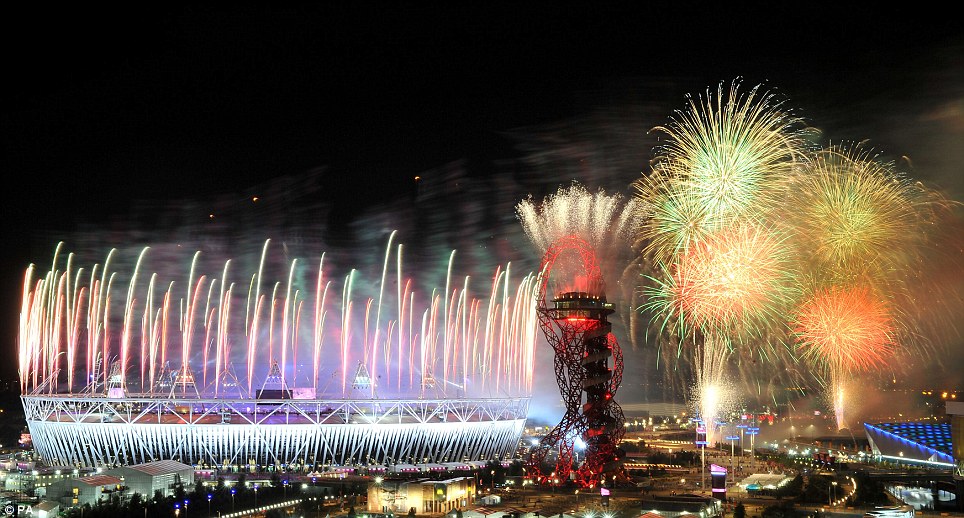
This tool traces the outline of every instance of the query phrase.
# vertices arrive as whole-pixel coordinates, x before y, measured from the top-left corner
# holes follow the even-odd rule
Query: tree
[[[733,518],[746,518],[746,511],[745,507],[742,503],[738,503],[735,507],[733,511]]]
[[[661,452],[655,452],[650,455],[648,460],[652,464],[670,464],[672,459],[668,454]]]
[[[799,474],[786,484],[774,490],[772,494],[778,498],[787,497],[795,497],[800,496],[803,491],[804,483],[802,476]]]
[[[761,518],[790,518],[794,516],[794,508],[792,502],[784,502],[774,505],[765,507],[761,514]]]
[[[887,504],[889,501],[888,495],[884,487],[884,484],[876,480],[872,480],[867,477],[858,475],[856,480],[857,490],[855,494],[852,498],[853,502],[858,505],[878,505]]]
[[[143,499],[140,493],[135,492],[130,498],[128,502],[128,507],[133,511],[139,511],[144,508],[144,504]]]
[[[302,497],[301,501],[299,506],[302,516],[306,516],[310,513],[316,509],[316,505],[311,502],[307,497]]]
[[[174,483],[174,496],[177,501],[181,501],[185,499],[186,495],[186,491],[183,483],[181,479],[179,474],[175,474]]]
[[[824,476],[812,475],[807,478],[801,497],[801,501],[811,503],[826,504],[828,500],[828,493],[829,491],[827,487],[828,483]]]

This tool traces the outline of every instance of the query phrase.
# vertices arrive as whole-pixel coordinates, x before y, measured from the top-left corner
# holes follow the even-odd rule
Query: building
[[[61,508],[58,502],[47,500],[43,500],[33,507],[33,514],[38,518],[56,518],[59,514]]]
[[[413,481],[385,480],[371,484],[368,489],[368,511],[388,513],[403,514],[414,508],[417,513],[442,513],[466,507],[475,502],[475,477],[459,477],[446,480],[419,480]]]
[[[108,500],[114,497],[123,499],[126,494],[126,488],[122,479],[114,475],[99,474],[82,477],[60,480],[48,487],[46,499],[58,502],[63,508],[87,505],[95,506],[98,502]]]
[[[148,499],[152,497],[157,490],[166,496],[173,494],[178,484],[190,491],[195,482],[194,467],[171,459],[152,462],[115,468],[107,472],[112,475],[121,478],[132,493],[139,493],[144,497]]]
[[[676,495],[672,496],[653,496],[641,501],[641,516],[653,515],[653,517],[666,518],[680,518],[684,516],[694,516],[700,518],[706,518],[722,516],[723,508],[720,500],[696,495]]]
[[[954,462],[954,480],[956,487],[958,510],[964,510],[964,402],[952,402],[948,401],[945,405],[946,412],[950,418],[950,425],[952,449]]]
[[[865,423],[864,427],[873,455],[879,460],[902,464],[913,464],[941,468],[950,468],[954,466],[951,436],[951,425],[947,423],[913,422],[904,422],[900,423]]]
[[[94,474],[94,470],[87,469],[83,470],[67,466],[55,467],[36,467],[31,462],[29,466],[21,467],[15,463],[12,467],[8,465],[0,465],[0,479],[4,490],[21,492],[41,497],[46,494],[46,488],[58,481],[73,478]]]
[[[784,474],[752,474],[735,484],[732,490],[736,492],[750,493],[755,491],[775,489],[783,486],[789,483],[793,478]]]

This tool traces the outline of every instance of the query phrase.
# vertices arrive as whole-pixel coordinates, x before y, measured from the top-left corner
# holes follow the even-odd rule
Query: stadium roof
[[[945,423],[905,422],[903,423],[892,423],[864,424],[866,433],[874,454],[898,462],[915,462],[945,466],[953,466],[953,449],[951,441],[950,425]]]
[[[944,423],[905,422],[901,423],[880,423],[872,425],[866,425],[894,435],[902,439],[910,441],[949,455],[953,453],[951,438],[950,424]]]

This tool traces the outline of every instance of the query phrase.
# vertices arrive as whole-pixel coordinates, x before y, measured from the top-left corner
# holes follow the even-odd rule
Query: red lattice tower
[[[624,433],[622,410],[614,400],[615,393],[621,382],[623,367],[622,353],[606,316],[613,313],[612,305],[606,302],[603,281],[593,247],[580,237],[571,236],[555,242],[543,256],[541,283],[538,297],[540,326],[554,352],[554,364],[557,381],[566,410],[561,422],[546,435],[533,453],[532,464],[540,481],[554,483],[565,481],[576,470],[576,482],[585,487],[595,487],[607,474],[618,470],[617,446]],[[546,299],[551,271],[562,254],[577,254],[584,276],[573,282],[579,287],[558,294],[551,300],[552,308]],[[558,449],[556,468],[551,477],[538,471],[549,452]],[[573,466],[575,441],[578,436],[586,444],[584,461],[578,466]]]

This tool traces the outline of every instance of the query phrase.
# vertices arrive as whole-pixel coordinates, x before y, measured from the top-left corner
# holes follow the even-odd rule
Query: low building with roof
[[[445,480],[384,480],[370,484],[368,490],[368,511],[401,514],[405,514],[414,507],[416,513],[443,513],[457,509],[462,509],[475,502],[475,477],[458,477]]]
[[[108,500],[115,497],[125,500],[127,493],[127,488],[124,484],[124,480],[117,476],[108,474],[97,474],[87,476],[56,481],[47,488],[47,499],[58,502],[64,508],[88,505],[94,506],[99,502]]]
[[[61,506],[59,502],[48,500],[43,500],[33,507],[33,515],[37,518],[56,518],[59,514]]]
[[[132,493],[139,493],[146,498],[152,498],[156,490],[166,496],[172,495],[178,484],[190,491],[195,482],[194,467],[174,460],[161,460],[152,462],[114,468],[106,473],[122,478]]]
[[[793,476],[788,475],[781,473],[769,474],[771,473],[756,473],[748,476],[734,485],[734,487],[730,490],[738,493],[743,492],[748,493],[761,490],[769,490],[779,488],[793,480]]]
[[[700,495],[684,495],[658,496],[654,495],[640,501],[641,508],[640,515],[652,514],[665,518],[687,518],[692,517],[701,518],[722,517],[723,510],[722,503],[717,499]]]

